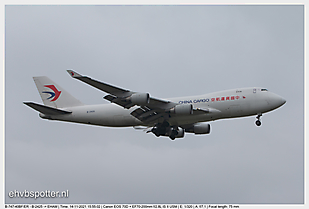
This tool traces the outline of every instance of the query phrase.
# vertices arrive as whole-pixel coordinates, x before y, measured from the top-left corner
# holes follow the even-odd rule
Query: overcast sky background
[[[304,203],[304,17],[303,6],[5,6],[5,191],[5,203],[237,203]],[[167,98],[202,94],[234,88],[261,86],[285,98],[287,102],[283,107],[262,116],[262,127],[255,127],[255,117],[216,121],[211,123],[211,134],[198,136],[186,133],[185,138],[173,141],[165,137],[158,137],[130,128],[110,128],[43,120],[39,118],[37,112],[24,105],[24,101],[42,103],[32,77],[46,75],[85,104],[104,104],[108,102],[101,98],[106,94],[76,80],[69,76],[65,69],[73,69],[80,73],[111,84],[135,91],[146,92],[157,98]],[[8,198],[8,192],[15,190],[24,191],[58,191],[69,190],[69,198],[59,199]]]

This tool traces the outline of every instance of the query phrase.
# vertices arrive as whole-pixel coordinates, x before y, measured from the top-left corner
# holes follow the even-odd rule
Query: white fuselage
[[[166,100],[181,104],[192,104],[194,108],[214,110],[204,114],[178,115],[173,115],[169,120],[170,125],[182,125],[210,121],[227,118],[242,117],[255,115],[271,111],[281,106],[285,103],[285,100],[281,97],[264,89],[258,88],[243,88],[237,89],[216,92],[202,95],[168,99]],[[114,127],[123,127],[143,125],[146,126],[153,126],[157,121],[153,121],[149,124],[145,124],[131,115],[130,113],[139,107],[133,107],[129,109],[122,108],[115,104],[102,104],[98,105],[84,105],[62,109],[72,111],[72,114],[48,116],[41,114],[39,115],[43,118],[87,124]]]

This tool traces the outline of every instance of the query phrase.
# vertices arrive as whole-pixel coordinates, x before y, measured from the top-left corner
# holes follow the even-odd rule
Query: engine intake
[[[193,114],[193,105],[191,104],[184,104],[182,105],[177,105],[174,107],[170,109],[170,112],[175,114],[184,115],[188,115]]]
[[[133,104],[140,105],[148,104],[150,100],[150,95],[147,93],[134,93],[136,94],[132,94],[129,98],[129,99]]]

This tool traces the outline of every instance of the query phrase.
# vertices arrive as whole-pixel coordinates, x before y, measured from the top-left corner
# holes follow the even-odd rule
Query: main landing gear
[[[162,123],[159,123],[154,126],[149,132],[150,132],[154,133],[157,137],[162,136],[169,136],[171,140],[175,140],[175,138],[180,138],[184,137],[184,134],[185,130],[180,127],[175,126],[171,126],[167,121],[163,121]]]
[[[257,118],[257,121],[255,122],[257,126],[261,126],[261,123],[260,118],[262,115],[260,112],[256,118]]]
[[[175,140],[176,136],[178,135],[178,131],[176,129],[172,129],[170,136],[169,136],[171,140]]]

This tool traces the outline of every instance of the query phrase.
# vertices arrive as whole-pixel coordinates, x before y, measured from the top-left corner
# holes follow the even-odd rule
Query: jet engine
[[[135,93],[131,95],[128,100],[129,100],[134,104],[141,105],[148,104],[150,100],[150,97],[148,93]]]
[[[185,130],[186,132],[198,134],[209,134],[210,132],[210,124],[206,123],[197,123],[195,124],[191,127],[190,128]]]
[[[170,109],[170,112],[175,114],[184,115],[188,115],[193,114],[193,105],[191,104],[184,104],[182,105],[177,105],[174,107]]]
[[[185,133],[185,130],[179,127],[178,128],[178,134],[174,137],[179,138],[183,138]]]

